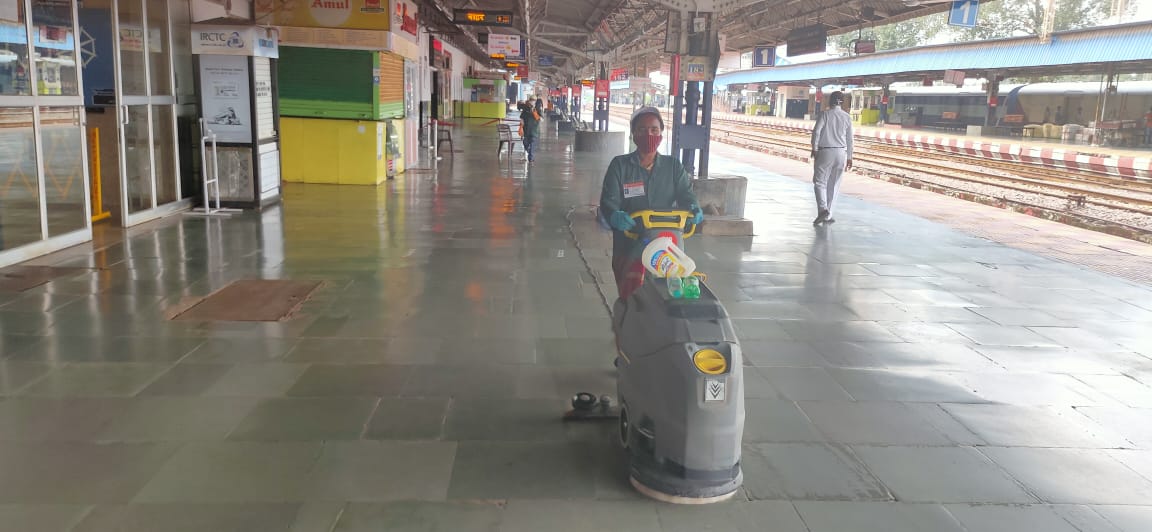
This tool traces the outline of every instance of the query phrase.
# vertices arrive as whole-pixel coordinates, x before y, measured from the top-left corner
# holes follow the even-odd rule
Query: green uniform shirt
[[[605,219],[610,219],[613,212],[622,211],[629,213],[648,209],[657,210],[687,209],[698,202],[692,189],[690,177],[679,160],[669,156],[657,154],[652,171],[646,170],[640,165],[637,152],[628,154],[615,157],[611,162],[606,172],[601,193],[600,210]],[[627,253],[635,242],[619,231],[614,231],[613,254]]]
[[[529,110],[530,111],[522,111],[520,116],[523,124],[523,137],[532,137],[534,138],[539,137],[539,125],[540,121],[535,119],[533,112]]]

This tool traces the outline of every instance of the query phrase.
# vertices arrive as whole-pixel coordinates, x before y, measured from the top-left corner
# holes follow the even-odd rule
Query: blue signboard
[[[537,62],[539,67],[551,67],[554,63],[554,59],[552,55],[540,55]]]
[[[954,0],[950,8],[948,25],[971,28],[976,27],[979,0]]]
[[[763,67],[771,67],[775,66],[776,58],[776,50],[775,46],[758,46],[754,48],[752,61],[752,65],[754,68]]]

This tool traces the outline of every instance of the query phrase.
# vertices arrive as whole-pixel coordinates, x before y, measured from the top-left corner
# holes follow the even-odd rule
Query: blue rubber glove
[[[702,223],[704,219],[704,214],[702,210],[699,205],[694,204],[690,206],[689,211],[694,214],[692,221],[694,225],[698,225]]]
[[[630,231],[635,227],[636,223],[628,214],[623,211],[616,211],[611,215],[610,224],[613,228],[619,231]]]

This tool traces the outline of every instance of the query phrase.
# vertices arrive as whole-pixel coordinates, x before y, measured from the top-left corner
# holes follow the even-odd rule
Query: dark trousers
[[[523,136],[523,142],[526,155],[529,161],[534,161],[534,150],[536,139],[534,136]]]

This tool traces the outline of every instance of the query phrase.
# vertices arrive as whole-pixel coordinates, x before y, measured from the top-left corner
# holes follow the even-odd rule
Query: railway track
[[[1049,213],[1044,217],[1152,243],[1152,184],[1085,172],[1076,172],[1022,162],[991,160],[978,157],[858,140],[854,156],[857,169],[874,177],[994,205],[1014,204],[1024,211]],[[807,133],[714,118],[711,131],[713,140],[759,151],[764,151],[794,159],[807,160],[811,151]],[[628,119],[626,113],[615,113],[619,118]]]

